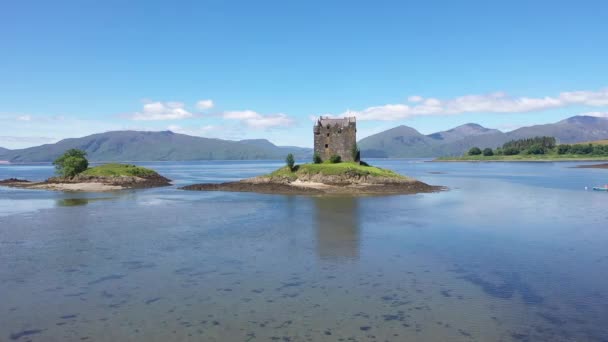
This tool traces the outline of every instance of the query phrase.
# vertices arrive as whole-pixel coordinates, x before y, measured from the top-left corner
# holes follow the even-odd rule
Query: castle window
[[[327,133],[327,137],[331,136],[330,135],[330,133]]]
[[[325,148],[328,148],[328,144],[325,144]]]

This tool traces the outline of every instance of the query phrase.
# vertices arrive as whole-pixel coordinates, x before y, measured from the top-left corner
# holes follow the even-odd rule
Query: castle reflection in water
[[[314,197],[317,250],[317,254],[320,259],[332,261],[333,260],[358,259],[360,251],[360,231],[358,215],[358,203],[359,199],[354,197]]]

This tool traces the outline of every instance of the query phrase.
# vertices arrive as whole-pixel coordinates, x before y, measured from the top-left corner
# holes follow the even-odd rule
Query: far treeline
[[[556,155],[565,156],[569,155],[576,156],[584,156],[599,157],[608,156],[608,145],[594,144],[589,143],[583,144],[557,144],[555,137],[548,137],[544,136],[510,141],[506,143],[501,147],[494,149],[489,148],[481,149],[478,147],[471,148],[467,153],[468,156],[483,156],[487,157],[496,156],[514,156],[518,155],[522,156],[541,155]]]

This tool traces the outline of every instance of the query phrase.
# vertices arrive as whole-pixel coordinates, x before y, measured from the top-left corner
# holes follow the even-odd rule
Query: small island
[[[147,168],[128,164],[109,163],[90,168],[84,151],[73,149],[68,151],[54,162],[58,176],[50,178],[41,182],[33,182],[26,180],[12,178],[0,181],[0,185],[5,186],[19,188],[79,192],[103,192],[127,189],[159,187],[171,185],[170,180]]]
[[[438,186],[433,186],[399,174],[393,171],[371,166],[364,162],[360,161],[360,152],[356,142],[356,122],[354,117],[338,119],[321,117],[314,127],[314,149],[313,162],[296,166],[293,155],[289,154],[286,159],[286,166],[279,169],[269,174],[233,182],[216,184],[212,183],[190,185],[180,188],[184,190],[213,191],[251,192],[270,194],[307,195],[343,194],[348,195],[389,195],[437,192],[446,189]]]
[[[608,144],[606,140],[585,143],[573,144],[557,144],[555,137],[536,137],[526,139],[514,140],[506,143],[501,147],[495,149],[489,148],[480,149],[479,147],[472,147],[465,155],[458,157],[441,157],[433,160],[439,162],[464,161],[465,162],[482,162],[486,161],[491,162],[531,162],[535,161],[542,162],[567,161],[604,161],[608,160]]]

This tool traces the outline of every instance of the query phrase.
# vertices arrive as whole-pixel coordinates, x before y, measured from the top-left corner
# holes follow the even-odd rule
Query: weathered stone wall
[[[314,152],[320,155],[323,161],[328,160],[334,155],[339,155],[343,161],[353,161],[352,154],[352,149],[356,142],[356,123],[352,122],[344,127],[342,125],[326,126],[320,126],[317,124],[314,128]]]

